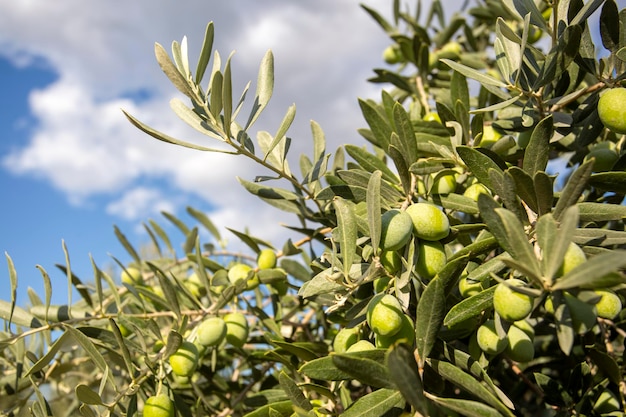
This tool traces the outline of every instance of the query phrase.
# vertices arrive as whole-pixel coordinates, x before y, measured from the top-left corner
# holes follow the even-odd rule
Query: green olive
[[[383,59],[386,63],[391,64],[396,64],[402,61],[402,53],[398,45],[389,45],[383,52]]]
[[[556,277],[564,275],[572,270],[577,266],[586,262],[586,256],[583,250],[576,244],[572,242],[568,247],[566,251],[564,259],[560,267],[557,271]]]
[[[180,376],[191,376],[197,368],[199,356],[198,350],[195,344],[189,341],[183,341],[177,350],[169,358],[169,362],[173,373]]]
[[[375,336],[375,343],[376,347],[381,348],[388,348],[396,344],[403,343],[407,344],[412,346],[414,344],[416,335],[415,334],[415,330],[413,322],[410,317],[404,314],[402,318],[402,323],[400,328],[398,332],[391,336],[385,336],[377,334]]]
[[[533,306],[533,297],[515,290],[510,287],[522,287],[526,286],[526,282],[512,277],[504,282],[498,283],[493,295],[493,305],[496,312],[504,319],[510,322],[521,320],[528,316],[532,310]]]
[[[600,296],[600,300],[595,304],[598,316],[599,317],[612,320],[621,312],[622,308],[622,303],[620,298],[615,292],[608,290],[596,290],[595,293]]]
[[[454,193],[456,189],[456,178],[454,174],[445,174],[440,176],[433,175],[431,177],[433,181],[430,189],[430,193],[436,195],[443,194],[447,194]]]
[[[376,348],[370,341],[364,340],[359,340],[348,348],[346,352],[347,353],[359,352],[363,351],[367,351],[376,349]]]
[[[157,394],[159,395],[152,396],[146,399],[143,409],[143,417],[174,417],[175,413],[175,409],[173,401],[165,394]]]
[[[368,304],[366,317],[368,325],[375,334],[386,336],[391,336],[398,333],[402,325],[403,316],[404,316],[400,302],[393,295],[387,294],[377,294],[372,298]]]
[[[443,268],[447,262],[447,258],[444,247],[439,241],[420,241],[418,245],[418,256],[416,264],[416,270],[421,277],[428,279],[430,279],[437,275]]]
[[[495,323],[493,320],[487,320],[478,328],[476,336],[478,345],[483,352],[490,355],[496,355],[504,351],[508,344],[508,340],[506,337],[500,338],[496,332]]]
[[[360,332],[358,327],[354,327],[352,328],[343,328],[338,332],[333,341],[333,350],[337,353],[344,353],[354,344],[359,341],[359,334]]]
[[[599,116],[604,126],[616,133],[622,134],[626,133],[626,88],[613,88],[606,91],[600,96],[597,107]]]
[[[236,347],[241,348],[247,341],[249,330],[248,322],[246,316],[240,312],[227,313],[223,318],[227,327],[227,331],[226,338],[227,342]]]
[[[467,187],[463,194],[464,196],[470,198],[475,201],[478,201],[478,198],[480,194],[492,195],[490,191],[487,187],[480,183],[473,183],[475,184],[471,184],[468,188]]]
[[[257,259],[257,264],[258,268],[262,270],[267,269],[276,268],[277,258],[276,253],[271,249],[264,249],[259,252]]]
[[[197,332],[197,342],[205,347],[210,346],[217,346],[226,338],[227,328],[225,321],[219,317],[209,317],[202,322],[198,327]]]
[[[459,280],[458,286],[459,290],[462,297],[467,298],[478,294],[484,290],[482,281],[471,281],[467,279],[467,276],[462,276]]]
[[[393,275],[399,271],[402,265],[401,256],[395,251],[383,251],[380,256],[380,262],[381,264],[389,274]]]
[[[508,343],[505,352],[509,358],[517,362],[525,363],[531,361],[534,357],[535,352],[532,338],[523,330],[514,325],[511,325],[507,333],[507,337]]]
[[[143,276],[141,270],[135,267],[128,267],[121,272],[121,279],[122,283],[131,284],[141,284],[143,281]]]
[[[253,271],[252,267],[246,264],[241,263],[237,263],[230,267],[228,271],[228,279],[232,284],[236,284],[238,281],[243,279],[246,280],[246,289],[253,289],[259,286],[260,281],[256,273],[250,273]]]
[[[380,244],[381,248],[386,251],[393,251],[401,248],[407,243],[410,238],[412,229],[412,224],[411,217],[405,211],[401,211],[397,209],[392,209],[387,211],[382,215],[381,224],[382,226]]]
[[[414,235],[422,240],[435,241],[440,240],[448,236],[450,229],[450,225],[448,217],[441,209],[434,205],[429,203],[416,203],[409,206],[406,210],[410,217],[412,222]]]

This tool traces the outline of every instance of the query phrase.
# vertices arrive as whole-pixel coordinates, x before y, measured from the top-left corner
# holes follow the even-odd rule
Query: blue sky
[[[5,199],[0,212],[0,251],[10,254],[18,273],[18,299],[25,304],[29,285],[43,295],[40,275],[35,265],[42,265],[52,276],[55,303],[66,302],[66,277],[53,265],[64,262],[63,240],[69,250],[73,272],[88,282],[92,274],[90,255],[102,269],[114,266],[110,254],[124,261],[129,259],[113,234],[113,224],[118,225],[136,246],[149,241],[140,224],[152,218],[167,226],[159,212],[164,209],[184,218],[186,205],[208,212],[217,225],[249,230],[279,245],[290,233],[279,225],[291,220],[247,194],[234,179],[236,175],[250,179],[263,172],[248,162],[219,154],[208,154],[172,147],[145,136],[130,125],[119,110],[123,107],[144,121],[172,135],[203,140],[169,111],[168,100],[180,96],[160,71],[153,55],[154,41],[169,49],[172,41],[187,35],[192,62],[197,54],[207,22],[215,21],[216,47],[224,57],[234,50],[233,69],[238,92],[248,80],[255,81],[259,62],[268,48],[274,51],[276,70],[275,96],[256,129],[275,131],[288,106],[295,102],[299,110],[290,135],[295,139],[291,157],[310,151],[310,119],[322,125],[332,151],[341,143],[364,143],[355,130],[363,125],[355,98],[378,96],[377,87],[366,83],[372,67],[381,66],[381,52],[390,41],[355,1],[324,0],[310,4],[296,2],[243,0],[236,2],[193,0],[175,3],[163,0],[112,1],[36,0],[0,3],[0,173],[0,186]],[[0,270],[0,298],[9,297],[8,270],[4,258]],[[364,2],[388,15],[389,1],[374,0]],[[224,235],[235,244],[236,239],[222,228]],[[173,230],[173,240],[181,237]]]

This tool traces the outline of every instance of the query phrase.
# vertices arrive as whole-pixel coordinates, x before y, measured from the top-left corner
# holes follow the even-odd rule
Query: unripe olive
[[[231,283],[235,284],[242,279],[246,280],[246,289],[253,289],[257,287],[261,283],[256,273],[249,278],[248,277],[253,268],[246,264],[241,263],[237,263],[231,267],[228,271],[228,278]]]
[[[490,191],[487,187],[480,183],[475,183],[471,185],[464,191],[464,196],[470,198],[475,201],[478,201],[478,198],[480,194],[492,195]]]
[[[264,249],[259,252],[257,259],[257,265],[260,270],[266,269],[276,268],[277,257],[276,254],[273,250],[268,248],[269,249]]]
[[[435,205],[428,203],[417,203],[409,206],[406,210],[410,217],[412,222],[414,235],[421,239],[431,241],[436,241],[447,237],[450,231],[450,224],[447,215]]]
[[[497,284],[496,288],[493,295],[493,305],[496,312],[504,319],[510,322],[521,320],[528,316],[532,310],[533,306],[533,297],[523,293],[514,290],[510,286],[522,287],[527,284],[519,279],[513,278]]]
[[[366,317],[369,327],[377,334],[385,336],[391,336],[397,333],[401,329],[402,321],[404,315],[400,303],[393,295],[387,294],[377,294],[372,298],[368,304]]]
[[[143,417],[174,417],[175,413],[175,409],[173,401],[165,394],[157,394],[159,395],[152,396],[146,399],[143,409]]]
[[[356,326],[352,328],[343,328],[338,332],[333,341],[333,350],[337,353],[341,353],[345,352],[353,345],[359,341],[359,330]]]
[[[373,350],[377,348],[370,342],[366,340],[359,340],[348,348],[346,352],[347,353],[366,351]]]
[[[482,137],[479,144],[480,146],[485,148],[489,148],[495,144],[503,135],[498,131],[491,125],[486,125],[483,129]]]
[[[236,347],[241,348],[246,342],[248,338],[249,329],[246,317],[243,313],[237,312],[227,313],[223,318],[227,327],[227,331],[226,338],[227,342]]]
[[[399,331],[395,334],[391,336],[385,336],[377,334],[375,336],[375,343],[376,347],[381,348],[388,348],[395,344],[404,343],[412,346],[414,344],[416,335],[415,334],[415,330],[413,322],[410,317],[404,314],[402,318],[402,322]]]
[[[612,291],[608,290],[596,290],[595,293],[601,297],[599,301],[595,304],[595,306],[599,317],[612,320],[621,312],[622,308],[622,304],[620,298],[617,294]]]
[[[177,351],[170,355],[169,360],[173,373],[180,376],[191,376],[195,371],[197,367],[199,355],[196,345],[189,341],[183,341],[177,350]]]
[[[399,47],[396,45],[389,45],[383,52],[383,59],[386,63],[391,64],[395,64],[401,62],[402,58],[402,54]]]
[[[205,347],[210,346],[217,346],[226,338],[227,328],[225,321],[219,317],[209,317],[202,322],[198,327],[197,332],[197,342]]]
[[[196,272],[193,272],[183,283],[190,292],[197,297],[202,295],[207,291],[201,279]]]
[[[508,343],[505,352],[508,357],[514,361],[523,363],[531,361],[534,357],[534,344],[532,338],[523,330],[514,325],[511,325],[507,333],[507,337]]]
[[[586,256],[583,250],[576,244],[572,242],[568,247],[563,261],[560,267],[557,271],[557,277],[564,275],[569,272],[577,266],[585,262],[586,260]]]
[[[597,108],[600,119],[605,126],[614,132],[622,134],[626,133],[626,88],[612,88],[602,94],[599,99]]]
[[[518,320],[520,321],[516,321],[512,324],[515,326],[526,333],[529,337],[534,338],[535,332],[534,328],[528,320]]]
[[[440,176],[432,175],[433,182],[430,189],[430,193],[435,195],[442,194],[447,194],[454,193],[456,189],[456,179],[454,174],[445,174]]]
[[[397,209],[391,209],[384,213],[381,220],[381,234],[380,245],[383,250],[388,251],[393,251],[401,248],[407,243],[411,236],[412,226],[411,218],[405,211],[401,211]]]
[[[121,279],[122,283],[131,284],[139,284],[143,282],[143,277],[140,269],[133,267],[128,267],[121,272]]]
[[[401,256],[395,251],[383,251],[380,256],[380,261],[382,265],[388,273],[392,275],[399,271],[402,265]]]
[[[429,279],[432,278],[440,272],[447,262],[447,258],[444,247],[439,241],[420,241],[418,245],[418,256],[416,264],[415,263],[416,270],[421,277]]]
[[[484,290],[482,281],[471,281],[467,279],[467,276],[463,276],[459,279],[458,288],[459,286],[459,291],[462,297],[467,298],[476,295]]]
[[[508,343],[508,339],[504,337],[500,338],[496,332],[495,323],[493,320],[488,320],[478,328],[476,336],[478,345],[482,351],[490,355],[495,355],[500,353],[506,349]]]
[[[390,281],[389,277],[384,276],[378,278],[374,280],[373,284],[375,293],[381,293],[385,292],[388,286]]]

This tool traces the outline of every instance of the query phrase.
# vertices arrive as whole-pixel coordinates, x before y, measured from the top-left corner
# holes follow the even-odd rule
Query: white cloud
[[[191,0],[183,4],[161,0],[84,2],[80,0],[0,2],[0,52],[21,66],[43,61],[58,74],[58,79],[46,88],[32,92],[30,98],[31,110],[37,122],[30,141],[1,158],[3,167],[16,174],[40,177],[65,193],[71,201],[81,203],[93,196],[108,196],[108,213],[127,219],[135,218],[150,207],[164,207],[171,211],[179,210],[187,199],[163,194],[156,189],[141,188],[142,180],[164,181],[182,192],[200,196],[214,207],[215,223],[241,228],[244,223],[256,234],[278,234],[278,212],[249,195],[234,179],[236,175],[249,179],[267,173],[242,158],[187,150],[155,141],[131,126],[119,110],[125,108],[144,122],[173,136],[196,141],[206,139],[184,125],[170,110],[167,104],[172,96],[181,96],[169,83],[154,60],[153,45],[156,40],[169,49],[172,40],[180,40],[187,34],[192,63],[199,50],[206,22],[214,19],[216,28],[216,45],[224,59],[234,48],[233,69],[236,82],[235,95],[248,80],[255,82],[260,60],[267,49],[274,49],[276,70],[275,96],[256,127],[274,132],[289,104],[296,102],[298,114],[291,133],[293,140],[292,159],[297,167],[297,155],[311,150],[309,118],[318,121],[326,133],[330,152],[342,143],[360,141],[355,129],[364,125],[356,101],[356,96],[371,96],[377,88],[366,83],[372,66],[381,64],[380,53],[389,40],[372,19],[354,2],[320,1],[313,4],[273,1],[214,2],[203,0]],[[377,0],[366,2],[388,15],[389,1]],[[133,99],[133,92],[147,92],[143,99]]]
[[[167,198],[159,189],[143,187],[138,187],[127,191],[121,198],[108,204],[106,208],[107,213],[120,217],[126,220],[144,220],[148,217],[163,211],[169,212],[173,212],[175,208],[174,202]]]

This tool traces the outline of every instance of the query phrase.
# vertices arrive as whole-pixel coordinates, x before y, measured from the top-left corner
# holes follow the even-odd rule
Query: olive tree
[[[214,25],[209,22],[194,72],[188,59],[186,41],[172,43],[171,53],[156,43],[156,61],[182,96],[171,101],[171,109],[186,123],[207,136],[206,142],[191,142],[157,131],[126,112],[130,123],[165,144],[224,154],[223,158],[250,158],[265,172],[256,178],[238,178],[245,189],[276,209],[277,219],[290,218],[291,240],[274,243],[242,231],[230,230],[248,250],[232,252],[207,214],[190,207],[191,225],[166,212],[164,217],[186,236],[181,242],[174,241],[155,220],[144,223],[152,248],[145,256],[116,227],[115,232],[131,259],[118,277],[93,263],[93,277],[77,277],[67,263],[60,268],[80,299],[52,306],[49,273],[40,268],[46,294],[29,293],[29,305],[16,306],[17,274],[7,255],[12,292],[0,305],[4,328],[0,335],[0,411],[3,415],[286,416],[451,416],[570,416],[624,415],[626,314],[621,306],[626,292],[626,234],[624,230],[626,183],[626,104],[621,100],[626,74],[626,9],[619,10],[615,0],[476,0],[451,16],[444,14],[445,2],[433,0],[428,9],[406,8],[394,0],[389,20],[367,6],[362,7],[389,36],[390,45],[382,55],[388,66],[376,69],[370,81],[380,85],[380,100],[355,99],[363,114],[362,142],[327,151],[323,128],[312,121],[312,151],[290,166],[288,132],[296,110],[290,106],[275,133],[253,129],[272,96],[274,56],[269,51],[261,62],[255,89],[233,92],[231,60],[213,51]]]

